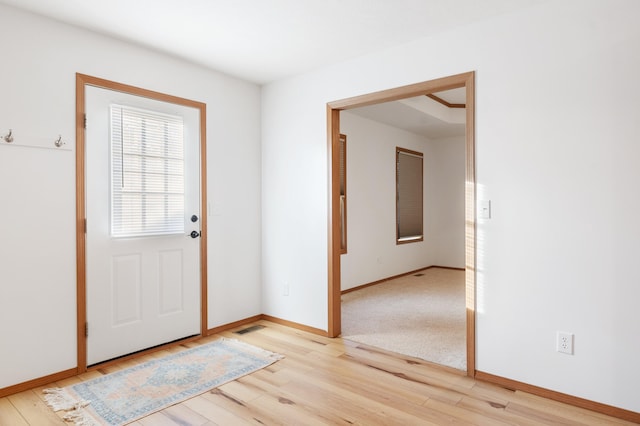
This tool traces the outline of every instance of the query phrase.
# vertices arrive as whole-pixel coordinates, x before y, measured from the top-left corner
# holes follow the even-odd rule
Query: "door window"
[[[113,237],[127,237],[184,233],[184,158],[183,121],[182,117],[120,105],[110,105],[111,141],[111,233]]]

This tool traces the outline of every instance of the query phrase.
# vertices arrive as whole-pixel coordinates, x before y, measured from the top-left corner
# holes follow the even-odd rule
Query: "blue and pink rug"
[[[233,339],[222,338],[211,343],[196,347],[88,381],[62,388],[45,389],[45,398],[48,404],[54,411],[65,410],[64,420],[73,422],[77,425],[124,425],[265,367],[283,358],[283,356]]]

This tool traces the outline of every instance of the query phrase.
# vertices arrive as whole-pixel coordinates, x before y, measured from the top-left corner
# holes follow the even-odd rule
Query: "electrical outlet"
[[[558,331],[557,334],[557,351],[563,353],[573,355],[573,351],[574,335],[570,333]]]
[[[284,283],[283,288],[283,296],[289,296],[289,285],[288,283]]]

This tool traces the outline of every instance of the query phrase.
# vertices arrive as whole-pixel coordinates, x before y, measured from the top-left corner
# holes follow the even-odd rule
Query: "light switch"
[[[479,207],[479,215],[481,219],[490,219],[491,217],[491,201],[489,200],[480,200]]]

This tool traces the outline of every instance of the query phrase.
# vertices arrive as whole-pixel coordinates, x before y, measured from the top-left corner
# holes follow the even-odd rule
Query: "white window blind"
[[[181,117],[120,105],[111,105],[111,222],[111,233],[113,237],[127,237],[184,233],[184,166],[183,121]]]

